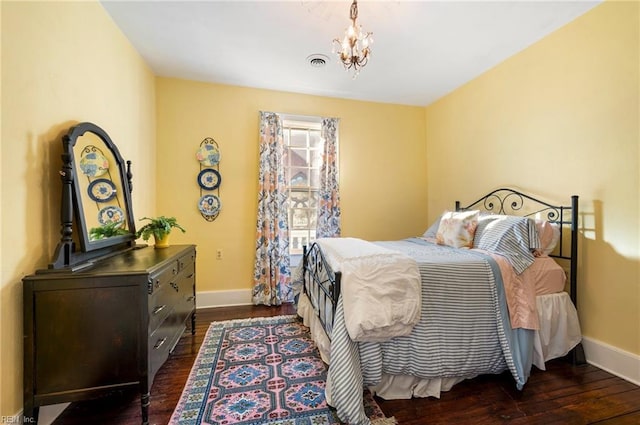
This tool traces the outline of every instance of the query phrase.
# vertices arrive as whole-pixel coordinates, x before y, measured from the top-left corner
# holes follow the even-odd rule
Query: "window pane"
[[[309,151],[310,159],[310,163],[311,167],[319,169],[321,167],[322,161],[322,151],[318,149],[313,149]]]
[[[290,232],[290,255],[295,254],[302,254],[303,250],[303,245],[309,245],[309,232],[306,230],[294,230]]]
[[[321,136],[321,132],[316,130],[310,130],[309,133],[309,147],[312,148],[321,148],[323,144],[322,141]]]
[[[307,147],[307,136],[308,132],[305,130],[291,130],[291,135],[290,144],[291,146],[302,147]]]
[[[304,208],[293,208],[292,229],[308,229],[310,222],[308,209]]]
[[[306,149],[294,148],[290,148],[290,152],[291,160],[290,166],[296,167],[308,167],[308,150]]]
[[[310,208],[309,201],[309,195],[308,191],[300,191],[293,189],[290,194],[290,198],[289,205],[290,208]]]
[[[290,177],[288,179],[290,186],[309,186],[309,168],[294,167],[290,167]]]

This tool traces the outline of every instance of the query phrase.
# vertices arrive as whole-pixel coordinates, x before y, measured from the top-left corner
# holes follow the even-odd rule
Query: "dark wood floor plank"
[[[557,405],[554,409],[547,408],[543,413],[537,412],[530,415],[534,417],[543,416],[551,416],[560,417],[564,414],[570,417],[580,417],[586,423],[597,423],[607,419],[632,413],[638,412],[637,404],[640,399],[640,388],[628,389],[629,386],[634,385],[627,382],[619,383],[613,383],[620,378],[612,378],[611,385],[593,390],[583,392],[576,396],[564,397],[560,399],[556,399]]]
[[[528,382],[522,391],[518,391],[510,374],[480,376],[460,383],[450,391],[443,392],[440,399],[428,398],[405,400],[377,400],[386,415],[395,417],[400,425],[450,425],[455,424],[492,425],[501,424],[580,425],[584,424],[623,425],[640,424],[640,387],[590,365],[574,366],[561,358],[547,363],[547,371],[533,370]],[[151,392],[150,424],[166,425],[178,401],[209,324],[213,321],[295,314],[292,304],[278,307],[247,306],[201,309],[197,311],[196,336],[187,332],[181,339],[169,359],[156,375]],[[141,421],[139,396],[134,390],[99,399],[71,404],[53,425],[139,425]]]
[[[624,415],[617,416],[613,418],[609,418],[602,421],[596,422],[593,424],[602,425],[635,425],[640,424],[640,412],[638,411]]]

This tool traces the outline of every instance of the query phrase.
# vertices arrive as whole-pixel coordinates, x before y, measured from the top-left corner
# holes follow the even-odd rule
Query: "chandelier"
[[[337,54],[347,71],[353,68],[354,72],[353,78],[355,79],[359,73],[360,69],[366,65],[371,52],[370,46],[373,42],[372,33],[363,31],[362,26],[358,25],[356,21],[358,16],[358,11],[357,0],[353,0],[350,9],[350,14],[351,24],[346,30],[344,37],[341,39],[337,38],[333,40],[333,51]]]

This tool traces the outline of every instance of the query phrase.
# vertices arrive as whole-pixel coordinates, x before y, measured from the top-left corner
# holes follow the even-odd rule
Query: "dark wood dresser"
[[[136,246],[101,259],[95,259],[69,268],[41,270],[23,279],[24,299],[24,415],[36,423],[39,406],[98,397],[110,392],[136,386],[140,389],[143,423],[147,424],[151,385],[156,373],[166,360],[187,327],[195,331],[195,314],[196,250],[194,245],[176,245],[163,249]]]

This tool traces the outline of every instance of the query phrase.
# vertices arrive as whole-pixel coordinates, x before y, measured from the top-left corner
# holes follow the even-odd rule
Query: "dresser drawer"
[[[179,260],[177,260],[172,262],[168,265],[155,274],[151,275],[150,279],[149,294],[151,294],[159,289],[164,286],[168,284],[176,277],[179,272]]]
[[[148,308],[149,320],[149,332],[154,332],[159,326],[169,315],[173,310],[175,305],[179,300],[178,294],[169,283],[160,286],[149,298]]]
[[[167,318],[162,322],[158,328],[149,335],[148,343],[149,367],[149,378],[150,376],[149,386],[151,386],[155,374],[166,360],[185,329],[184,324],[179,323],[175,312],[172,308]]]
[[[178,295],[179,299],[175,307],[176,313],[178,316],[180,322],[184,323],[186,320],[195,309],[195,264],[191,263],[180,275],[178,283],[177,281],[178,289]]]
[[[195,263],[191,263],[182,271],[180,275],[176,281],[179,288],[180,294],[188,293],[193,296],[193,290],[195,286]]]
[[[192,252],[179,258],[178,261],[178,271],[180,272],[184,270],[190,266],[195,264],[195,251],[192,251]]]

